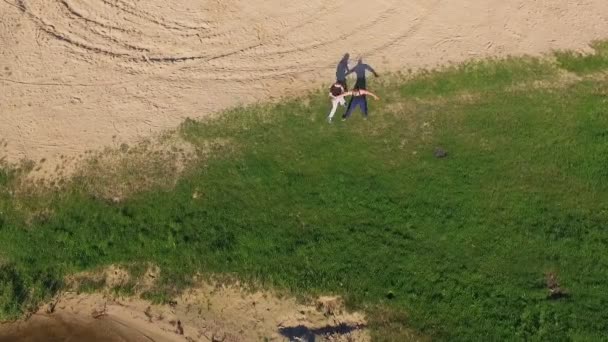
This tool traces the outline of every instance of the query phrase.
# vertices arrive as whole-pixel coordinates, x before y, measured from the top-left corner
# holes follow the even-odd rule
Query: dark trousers
[[[357,79],[354,87],[360,89],[367,89],[366,84],[366,78],[364,77],[359,78],[359,76]]]
[[[358,107],[360,107],[364,117],[368,117],[368,111],[367,100],[365,96],[353,96],[351,98],[347,109],[342,118],[346,118],[350,116],[354,110]]]

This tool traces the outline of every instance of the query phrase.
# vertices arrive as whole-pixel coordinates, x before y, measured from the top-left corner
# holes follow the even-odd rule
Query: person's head
[[[344,90],[343,86],[339,83],[334,83],[330,89],[330,93],[334,96],[338,96],[341,95],[344,91]]]
[[[348,61],[350,57],[349,53],[345,53],[342,59],[343,62],[347,62]]]
[[[363,59],[361,56],[358,60],[358,64],[363,64]]]

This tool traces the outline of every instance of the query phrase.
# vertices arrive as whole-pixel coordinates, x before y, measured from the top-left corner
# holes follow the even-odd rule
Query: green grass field
[[[324,90],[279,104],[235,109],[209,122],[186,121],[179,133],[195,146],[207,146],[209,141],[221,141],[208,156],[189,166],[174,188],[157,186],[132,195],[117,204],[90,194],[91,179],[80,177],[54,191],[15,193],[19,174],[6,168],[0,175],[0,320],[17,317],[60,289],[64,275],[112,264],[154,263],[161,267],[163,283],[149,298],[163,298],[188,285],[194,273],[229,275],[264,286],[302,295],[333,293],[343,295],[351,308],[367,311],[376,340],[401,340],[411,331],[433,340],[492,341],[498,340],[593,341],[605,339],[608,333],[608,174],[608,45],[599,43],[593,57],[559,51],[553,59],[514,58],[477,62],[406,76],[395,75],[370,84],[383,101],[372,103],[368,122],[356,114],[348,121],[329,124],[324,119],[329,106]],[[554,273],[566,297],[550,300],[547,278]],[[433,152],[438,146],[448,151],[448,158],[435,158]]]

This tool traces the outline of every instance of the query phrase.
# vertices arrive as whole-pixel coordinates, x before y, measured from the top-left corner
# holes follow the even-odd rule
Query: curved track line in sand
[[[179,124],[185,117],[200,117],[232,106],[294,93],[332,81],[335,65],[346,51],[353,57],[362,56],[379,71],[413,68],[478,57],[512,54],[537,54],[557,48],[583,49],[592,39],[608,38],[608,3],[604,0],[540,0],[532,2],[524,0],[409,0],[312,0],[303,2],[226,0],[180,0],[168,2],[157,0],[3,0],[0,4],[0,108],[0,137],[9,143],[0,153],[12,162],[24,157],[36,160],[45,157],[50,168],[61,154],[77,155],[87,150],[121,142],[131,143],[142,137]]]
[[[352,1],[342,0],[326,7],[322,1],[315,6],[304,6],[305,10],[289,11],[288,15],[282,12],[278,15],[261,17],[257,20],[235,20],[219,24],[203,20],[204,25],[168,19],[121,0],[84,1],[76,5],[77,0],[65,0],[43,1],[30,0],[21,4],[23,11],[33,19],[41,29],[58,39],[79,49],[84,53],[94,53],[128,59],[132,62],[158,62],[197,61],[206,62],[245,53],[257,58],[286,57],[334,45],[339,42],[354,39],[363,39],[373,31],[379,36],[404,30],[408,32],[406,12],[419,12],[419,8],[411,11],[412,6],[399,5],[400,1],[394,0],[376,1],[374,12],[366,13],[364,20],[356,20],[346,28],[327,27],[327,32],[319,36],[298,37],[296,43],[286,46],[274,43],[302,30],[313,28],[321,21],[334,22],[334,16],[348,8]],[[251,23],[262,23],[268,21],[277,26],[265,34],[260,32],[260,27],[251,27]],[[113,11],[120,14],[111,18],[106,14]],[[134,28],[129,28],[134,23],[138,25]],[[374,44],[375,40],[365,43]]]

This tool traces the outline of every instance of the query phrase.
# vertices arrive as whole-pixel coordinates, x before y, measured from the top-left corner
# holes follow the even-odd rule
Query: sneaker
[[[331,124],[333,120],[333,118],[332,117],[328,117],[327,119],[328,123],[330,123]]]

